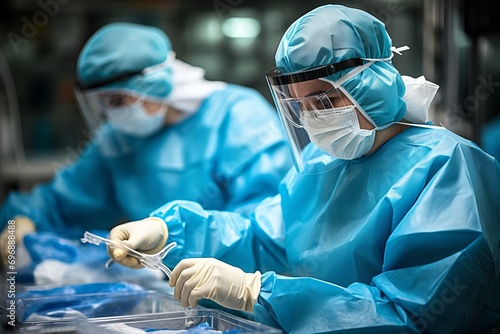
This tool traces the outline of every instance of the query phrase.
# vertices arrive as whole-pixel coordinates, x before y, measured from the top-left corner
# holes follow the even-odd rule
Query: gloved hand
[[[154,217],[150,217],[145,219],[122,224],[117,226],[110,231],[110,239],[116,241],[122,242],[122,244],[140,252],[151,254],[159,252],[165,245],[168,238],[168,230],[164,221],[159,218]],[[137,258],[127,255],[125,250],[118,248],[113,248],[108,246],[108,254],[115,262],[128,267],[136,269],[144,267]]]
[[[34,222],[28,217],[24,216],[16,216],[13,220],[9,220],[9,221],[0,235],[0,258],[1,266],[6,267],[8,263],[9,255],[9,244],[12,248],[14,246],[19,249],[22,244],[24,237],[26,234],[35,232],[36,230]],[[15,252],[12,255],[16,256]]]
[[[252,312],[260,292],[261,284],[261,273],[257,271],[253,274],[244,272],[240,269],[232,266],[213,258],[193,258],[182,260],[173,270],[169,283],[171,287],[175,287],[174,294],[174,298],[181,301],[183,307],[192,306],[197,306],[200,299],[210,299],[221,305],[231,309],[241,310]]]

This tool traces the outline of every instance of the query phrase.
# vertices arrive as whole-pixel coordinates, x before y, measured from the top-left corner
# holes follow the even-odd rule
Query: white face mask
[[[158,131],[163,126],[165,115],[168,108],[164,105],[161,106],[159,111],[152,115],[148,114],[142,102],[127,106],[116,108],[105,108],[104,111],[105,115],[109,118],[110,122],[120,131],[124,133],[138,137],[146,137]]]
[[[362,157],[369,152],[373,145],[377,128],[370,130],[360,129],[355,107],[352,105],[343,107],[322,110],[318,115],[305,115],[301,117],[301,121],[312,142],[325,152],[335,157],[346,160],[350,160]]]

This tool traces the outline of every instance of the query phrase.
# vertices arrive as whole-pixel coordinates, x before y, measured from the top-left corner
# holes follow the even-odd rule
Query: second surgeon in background
[[[180,199],[196,201],[211,209],[236,210],[243,213],[251,209],[257,201],[277,193],[277,185],[291,165],[291,158],[276,113],[270,104],[255,90],[221,82],[207,81],[204,77],[204,70],[175,59],[169,39],[164,32],[155,27],[126,23],[114,23],[101,28],[87,42],[80,54],[77,65],[77,77],[85,103],[110,121],[95,131],[95,135],[78,160],[58,172],[51,183],[38,185],[30,194],[14,192],[9,195],[0,212],[0,230],[4,230],[0,253],[7,247],[6,221],[16,217],[17,237],[34,230],[57,230],[65,225],[85,229],[109,229],[121,220],[136,220],[146,216],[157,207],[169,201]]]

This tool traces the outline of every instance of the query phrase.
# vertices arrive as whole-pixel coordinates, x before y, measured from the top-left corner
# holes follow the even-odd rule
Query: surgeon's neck
[[[164,120],[164,124],[167,125],[173,125],[178,123],[185,118],[185,114],[181,111],[173,107],[169,106]]]
[[[408,125],[398,124],[394,124],[389,127],[385,129],[377,131],[375,137],[374,143],[372,149],[366,154],[370,154],[378,150],[381,146],[409,127]]]

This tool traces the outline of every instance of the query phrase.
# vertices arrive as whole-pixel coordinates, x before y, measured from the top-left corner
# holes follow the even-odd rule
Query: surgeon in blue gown
[[[111,231],[111,239],[133,241],[145,250],[163,243],[164,237],[179,244],[164,261],[174,270],[169,282],[175,289],[173,295],[185,305],[196,306],[201,299],[210,299],[227,308],[252,312],[256,321],[272,325],[292,333],[463,333],[475,333],[500,325],[500,165],[473,143],[441,127],[433,126],[427,119],[428,105],[437,87],[424,79],[402,78],[390,59],[407,48],[395,48],[382,22],[364,11],[336,5],[325,5],[307,13],[291,25],[281,40],[275,57],[277,68],[268,73],[267,78],[289,140],[299,173],[292,169],[281,183],[279,195],[263,200],[248,218],[234,212],[207,210],[200,204],[188,201],[170,202],[153,212],[148,220],[156,228],[138,230],[135,222],[119,225]],[[120,249],[109,251],[114,260],[126,265],[135,265]]]
[[[168,37],[159,28],[129,23],[114,23],[103,27],[90,38],[80,53],[77,65],[78,99],[83,103],[86,119],[105,119],[102,125],[94,130],[92,138],[77,160],[58,171],[51,182],[38,185],[30,193],[11,192],[0,210],[0,231],[4,230],[0,253],[5,253],[8,231],[15,231],[18,237],[32,231],[55,231],[70,227],[85,229],[110,229],[119,222],[143,218],[164,203],[178,199],[195,201],[210,209],[238,211],[244,214],[265,197],[277,195],[279,182],[293,164],[279,119],[273,107],[255,90],[222,82],[209,81],[204,78],[204,70],[176,59]],[[7,222],[15,217],[17,225],[8,230]]]

